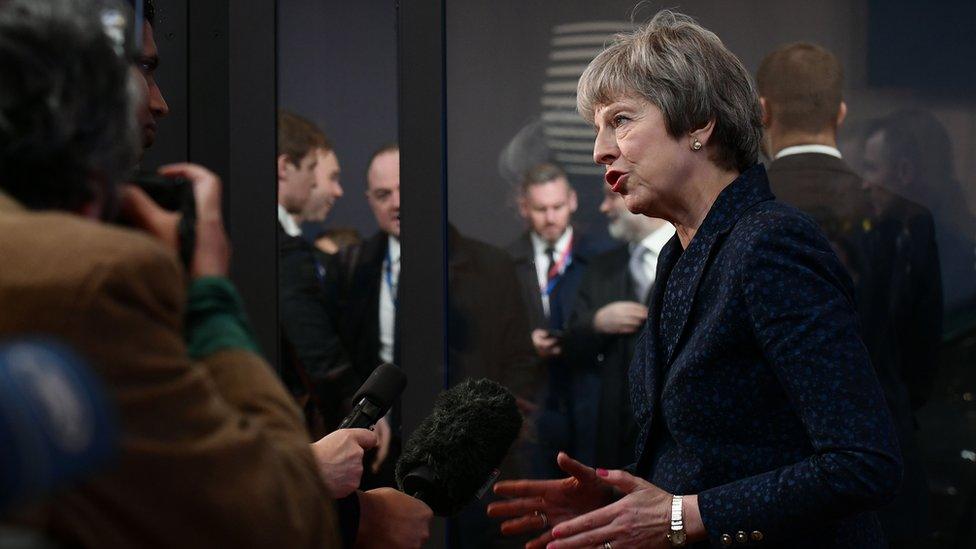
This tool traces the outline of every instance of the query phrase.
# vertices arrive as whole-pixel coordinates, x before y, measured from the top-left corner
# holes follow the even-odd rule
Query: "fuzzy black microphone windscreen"
[[[489,379],[467,380],[440,394],[434,404],[432,413],[421,423],[408,440],[396,467],[396,480],[401,490],[427,503],[437,515],[446,516],[455,514],[476,497],[489,480],[496,474],[496,470],[518,435],[522,425],[522,418],[513,395],[503,386]]]

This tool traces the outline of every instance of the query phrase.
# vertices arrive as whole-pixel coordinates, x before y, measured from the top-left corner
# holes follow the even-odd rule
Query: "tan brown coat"
[[[183,338],[185,277],[175,255],[144,234],[62,213],[28,211],[0,193],[0,341],[41,334],[59,339],[79,352],[102,378],[118,407],[122,431],[120,459],[112,468],[87,482],[52,497],[47,503],[27,514],[28,521],[57,539],[90,547],[339,547],[338,530],[329,497],[320,481],[299,412],[265,361],[248,351],[222,351],[196,363],[188,358]]]

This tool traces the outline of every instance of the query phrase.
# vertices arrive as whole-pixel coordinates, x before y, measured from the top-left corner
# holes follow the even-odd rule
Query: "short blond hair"
[[[720,167],[742,171],[757,162],[762,139],[762,125],[758,97],[749,74],[738,58],[728,50],[715,34],[700,26],[691,17],[669,10],[661,10],[648,22],[631,31],[616,35],[610,45],[591,62],[580,78],[577,91],[577,109],[588,122],[593,122],[596,108],[624,97],[635,96],[644,98],[662,111],[668,132],[675,138],[704,126],[711,120],[716,120],[711,141],[717,144],[712,160]]]

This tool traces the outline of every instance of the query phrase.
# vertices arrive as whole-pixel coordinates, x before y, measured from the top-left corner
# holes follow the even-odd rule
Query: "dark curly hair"
[[[9,0],[0,2],[0,104],[0,189],[29,208],[76,210],[100,195],[110,210],[116,184],[131,171],[138,158],[138,144],[133,107],[133,90],[129,85],[129,66],[105,31],[101,17],[105,8],[122,7],[102,0]]]

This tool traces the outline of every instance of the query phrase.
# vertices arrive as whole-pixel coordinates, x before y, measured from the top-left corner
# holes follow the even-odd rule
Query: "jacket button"
[[[601,353],[596,356],[598,362],[603,362],[605,359],[605,357],[603,353]]]
[[[761,542],[764,538],[764,534],[760,531],[753,531],[750,535],[752,541],[757,542]]]
[[[735,538],[738,543],[743,543],[741,544],[747,543],[749,539],[747,534],[743,531],[738,531],[736,534]]]
[[[727,534],[722,534],[720,539],[723,546],[728,546],[732,545],[733,541],[733,539],[731,535]]]

